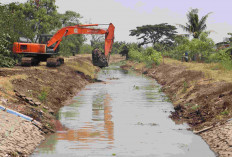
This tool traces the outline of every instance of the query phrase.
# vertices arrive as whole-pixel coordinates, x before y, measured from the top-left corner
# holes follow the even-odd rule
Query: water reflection
[[[104,94],[101,93],[93,96],[92,109],[92,122],[84,122],[83,126],[76,130],[70,130],[63,132],[58,131],[57,136],[58,140],[79,141],[80,143],[84,143],[83,147],[76,147],[72,149],[90,149],[91,147],[90,143],[92,143],[100,141],[109,141],[108,144],[113,144],[114,137],[113,134],[113,130],[114,125],[112,121],[111,122],[112,117],[111,112],[112,112],[112,108],[110,105],[110,101],[111,99],[109,94],[102,95]]]

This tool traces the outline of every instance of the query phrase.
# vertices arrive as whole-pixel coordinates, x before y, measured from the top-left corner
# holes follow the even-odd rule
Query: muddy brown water
[[[187,130],[188,125],[184,124],[176,125],[169,117],[171,111],[173,111],[173,105],[169,102],[165,96],[160,90],[161,87],[156,83],[156,81],[134,73],[122,70],[116,65],[104,69],[98,74],[98,79],[106,82],[90,84],[73,98],[72,102],[69,106],[65,106],[60,110],[57,123],[58,129],[57,133],[50,136],[39,146],[31,156],[34,157],[57,157],[61,156],[72,157],[106,157],[110,156],[127,157],[215,157],[216,155],[210,150],[208,145],[198,136]]]

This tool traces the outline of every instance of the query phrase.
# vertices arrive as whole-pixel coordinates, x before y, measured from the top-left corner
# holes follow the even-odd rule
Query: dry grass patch
[[[93,80],[95,77],[96,66],[95,68],[91,63],[80,61],[77,62],[77,61],[73,62],[70,62],[66,63],[66,65],[72,68],[76,71],[78,71],[84,73],[85,75],[89,75]]]
[[[13,91],[13,84],[11,82],[12,80],[21,79],[25,79],[23,80],[27,79],[28,76],[24,74],[20,74],[22,75],[15,75],[7,77],[0,77],[0,87],[2,91],[4,91],[5,94],[10,94],[11,96],[14,92]]]
[[[167,64],[172,64],[184,66],[188,68],[189,70],[202,71],[205,75],[205,77],[211,80],[217,81],[221,81],[232,82],[232,71],[226,70],[218,63],[205,63],[187,62],[183,62],[168,58],[165,58],[164,63]]]

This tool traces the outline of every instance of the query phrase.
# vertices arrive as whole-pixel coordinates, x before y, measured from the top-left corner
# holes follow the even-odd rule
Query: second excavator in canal
[[[39,38],[39,43],[32,43],[14,42],[13,47],[13,53],[18,54],[24,54],[24,57],[22,58],[21,65],[24,66],[38,65],[41,61],[46,61],[48,67],[54,67],[59,66],[59,65],[64,63],[64,59],[61,57],[55,57],[58,53],[58,47],[63,37],[74,34],[101,34],[105,35],[105,49],[104,47],[105,52],[102,52],[98,49],[93,50],[92,55],[92,59],[93,65],[98,66],[102,68],[108,66],[109,59],[112,47],[114,40],[114,31],[115,27],[111,22],[107,30],[103,29],[89,28],[93,26],[98,26],[99,24],[77,25],[64,27],[57,31],[58,32],[54,35],[40,35]]]

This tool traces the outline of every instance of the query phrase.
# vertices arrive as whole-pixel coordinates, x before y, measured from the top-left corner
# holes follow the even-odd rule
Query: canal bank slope
[[[28,116],[32,118],[36,121],[36,125],[12,114],[10,114],[5,111],[0,110],[0,156],[26,156],[32,153],[41,141],[45,139],[45,135],[55,132],[55,125],[57,113],[62,106],[79,91],[88,84],[95,82],[95,74],[100,70],[98,67],[94,67],[91,62],[91,55],[76,55],[78,56],[67,58],[65,60],[65,64],[59,67],[53,68],[47,68],[43,62],[40,66],[32,67],[23,67],[17,66],[13,68],[0,68],[0,106],[2,106]],[[124,58],[117,56],[111,56],[111,62],[118,61]]]
[[[162,85],[162,91],[168,96],[170,101],[174,104],[175,111],[171,113],[170,117],[178,123],[187,122],[191,127],[194,132],[201,135],[204,140],[208,143],[212,150],[221,156],[232,156],[232,122],[228,120],[232,117],[232,85],[229,79],[225,81],[221,79],[217,80],[209,71],[193,69],[187,64],[189,63],[183,63],[175,61],[170,61],[169,59],[165,59],[164,63],[158,66],[153,66],[152,68],[148,68],[142,63],[135,63],[130,61],[126,62],[126,64],[121,67],[124,69],[132,69],[142,73],[157,80],[158,83]],[[194,62],[195,66],[204,66],[202,63],[198,65],[199,64]]]

